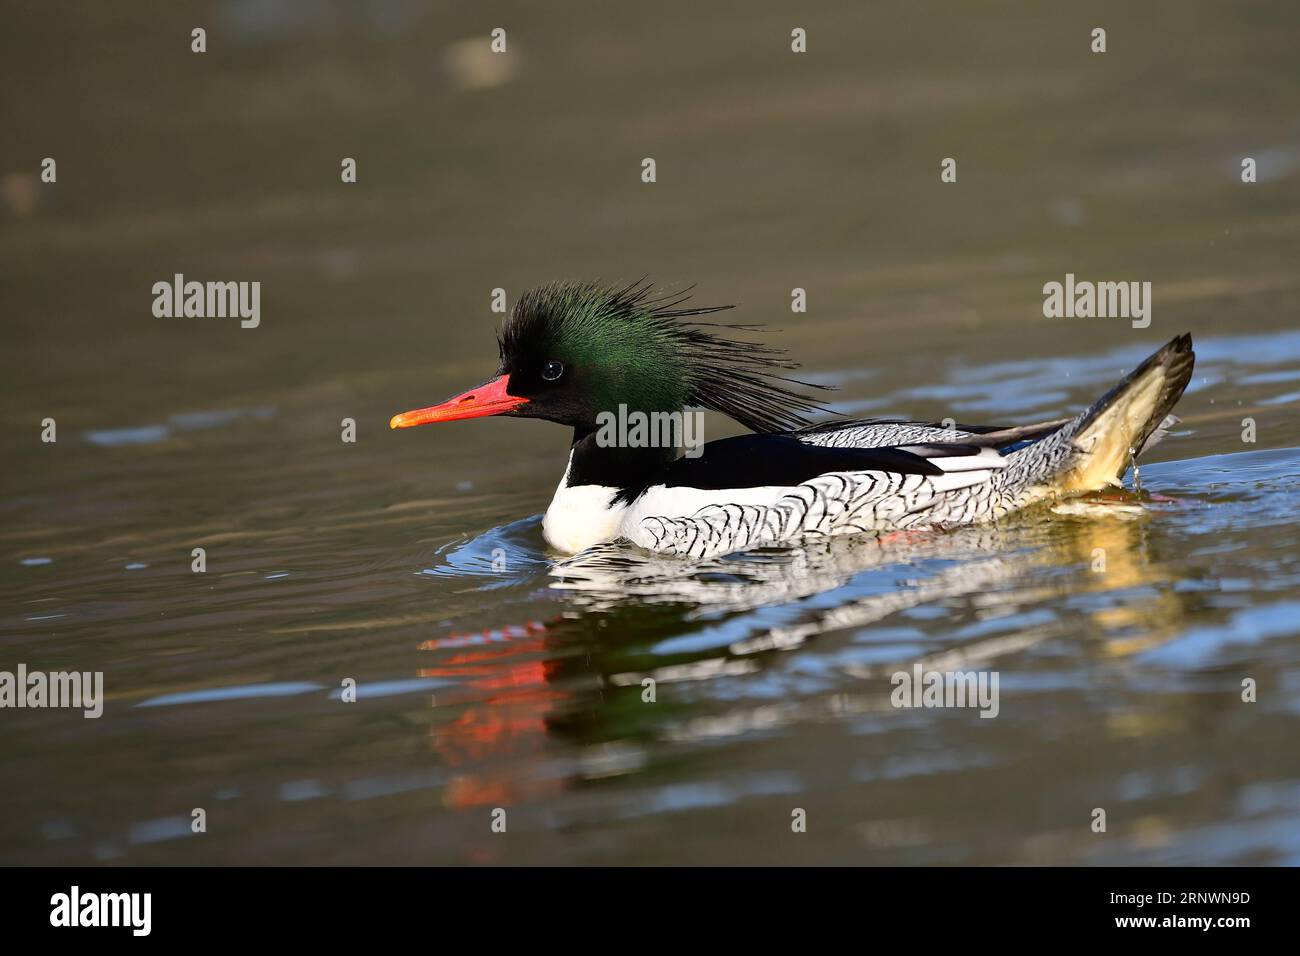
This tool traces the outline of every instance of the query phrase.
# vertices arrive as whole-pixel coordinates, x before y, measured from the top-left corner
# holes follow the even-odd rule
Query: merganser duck
[[[691,319],[731,307],[682,308],[686,295],[657,297],[648,283],[623,287],[559,282],[532,290],[520,297],[499,333],[500,368],[488,382],[434,406],[397,414],[391,429],[495,415],[546,419],[574,429],[568,465],[543,520],[544,537],[551,547],[568,555],[620,538],[656,553],[702,558],[755,548],[790,544],[809,536],[942,529],[991,521],[1037,502],[1119,485],[1128,467],[1178,420],[1169,414],[1191,377],[1194,360],[1190,335],[1177,336],[1148,358],[1099,400],[1074,418],[1017,426],[950,426],[929,422],[841,419],[810,425],[804,414],[826,410],[823,401],[796,390],[815,387],[779,374],[794,367],[775,348],[729,337],[727,332],[754,332],[755,326],[719,325]],[[698,457],[683,456],[681,447],[629,447],[630,441],[612,441],[601,425],[617,412],[682,413],[691,406],[721,412],[755,433],[709,442]]]

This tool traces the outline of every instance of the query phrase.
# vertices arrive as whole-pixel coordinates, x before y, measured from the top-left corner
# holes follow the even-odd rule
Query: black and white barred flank
[[[789,489],[770,504],[723,503],[710,505],[687,517],[647,516],[632,530],[631,541],[649,550],[699,558],[753,548],[789,543],[806,537],[957,526],[988,518],[1012,509],[1005,489],[991,479],[1010,462],[992,449],[982,448],[967,456],[938,459],[950,463],[940,477],[877,471],[828,473]]]
[[[793,433],[803,443],[842,448],[892,448],[926,459],[940,474],[919,474],[874,470],[827,473],[778,492],[770,502],[718,502],[686,515],[642,514],[623,533],[634,543],[657,552],[700,558],[758,547],[786,544],[802,538],[857,533],[942,529],[990,521],[1041,500],[1116,483],[1137,456],[1157,442],[1178,419],[1168,413],[1190,379],[1193,357],[1189,336],[1179,336],[1146,361],[1095,404],[1074,419],[1008,429],[978,429],[909,422],[842,423]]]

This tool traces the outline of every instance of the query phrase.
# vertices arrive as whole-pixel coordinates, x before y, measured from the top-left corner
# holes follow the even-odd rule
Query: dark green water
[[[1295,513],[1300,502],[1300,123],[1293,6],[1164,3],[1023,11],[1019,4],[833,4],[803,17],[773,3],[726,9],[508,5],[487,14],[420,3],[281,5],[221,2],[190,15],[163,4],[19,5],[0,40],[6,92],[0,100],[0,455],[0,668],[103,670],[105,713],[0,710],[0,862],[135,863],[1300,863],[1300,574]],[[557,570],[538,519],[562,471],[568,436],[557,426],[501,419],[390,433],[387,417],[481,382],[496,367],[490,292],[555,279],[649,274],[763,323],[851,413],[1013,423],[1073,413],[1174,333],[1192,331],[1199,359],[1178,428],[1141,468],[1143,492],[1100,496],[1087,507],[924,539],[852,541],[685,566],[623,551]],[[151,285],[174,275],[262,282],[262,323],[153,317]],[[916,664],[999,672],[1000,711],[894,709],[889,675]],[[1115,319],[1043,319],[1041,287],[1065,276],[1153,282],[1152,326]],[[475,46],[498,24],[509,30],[508,67]],[[208,53],[189,52],[189,29],[207,23]],[[1239,182],[1240,157],[1258,157],[1259,182]],[[807,27],[809,53],[789,53],[791,27]],[[1094,25],[1108,27],[1108,53],[1087,51]],[[339,162],[357,157],[358,183],[339,183]],[[791,288],[808,289],[809,312],[790,313]],[[958,183],[938,182],[945,156],[958,158]],[[58,183],[39,183],[44,156],[58,159]],[[639,182],[645,156],[657,159],[658,182]],[[359,682],[359,701],[338,699],[344,678]],[[357,421],[357,442],[340,441],[341,419]],[[189,831],[195,807],[207,811],[207,833]],[[493,809],[507,810],[507,833],[490,831]],[[56,419],[58,442],[41,443],[44,418]],[[807,811],[807,833],[791,833],[793,809]]]

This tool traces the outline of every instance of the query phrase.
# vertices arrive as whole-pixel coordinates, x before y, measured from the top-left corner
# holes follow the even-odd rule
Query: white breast
[[[572,452],[569,463],[543,519],[543,537],[552,548],[567,554],[575,554],[599,543],[613,540],[619,536],[626,505],[612,503],[618,488],[594,485],[568,486],[567,482],[572,460]]]
[[[762,486],[752,488],[711,490],[680,487],[652,486],[630,505],[611,503],[619,488],[595,485],[567,485],[573,454],[543,520],[543,533],[548,545],[563,553],[575,554],[595,545],[622,537],[638,542],[644,535],[640,531],[641,521],[647,517],[690,517],[703,508],[721,504],[771,505],[791,491],[790,487]]]

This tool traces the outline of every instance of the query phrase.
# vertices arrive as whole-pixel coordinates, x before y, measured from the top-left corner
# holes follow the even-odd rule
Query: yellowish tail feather
[[[1081,416],[1081,423],[1073,433],[1072,440],[1077,452],[1070,466],[1058,473],[1053,487],[1067,493],[1092,491],[1120,484],[1123,475],[1138,456],[1162,437],[1165,431],[1179,420],[1169,413],[1190,380],[1194,361],[1190,335],[1185,334],[1172,340],[1149,358]]]

